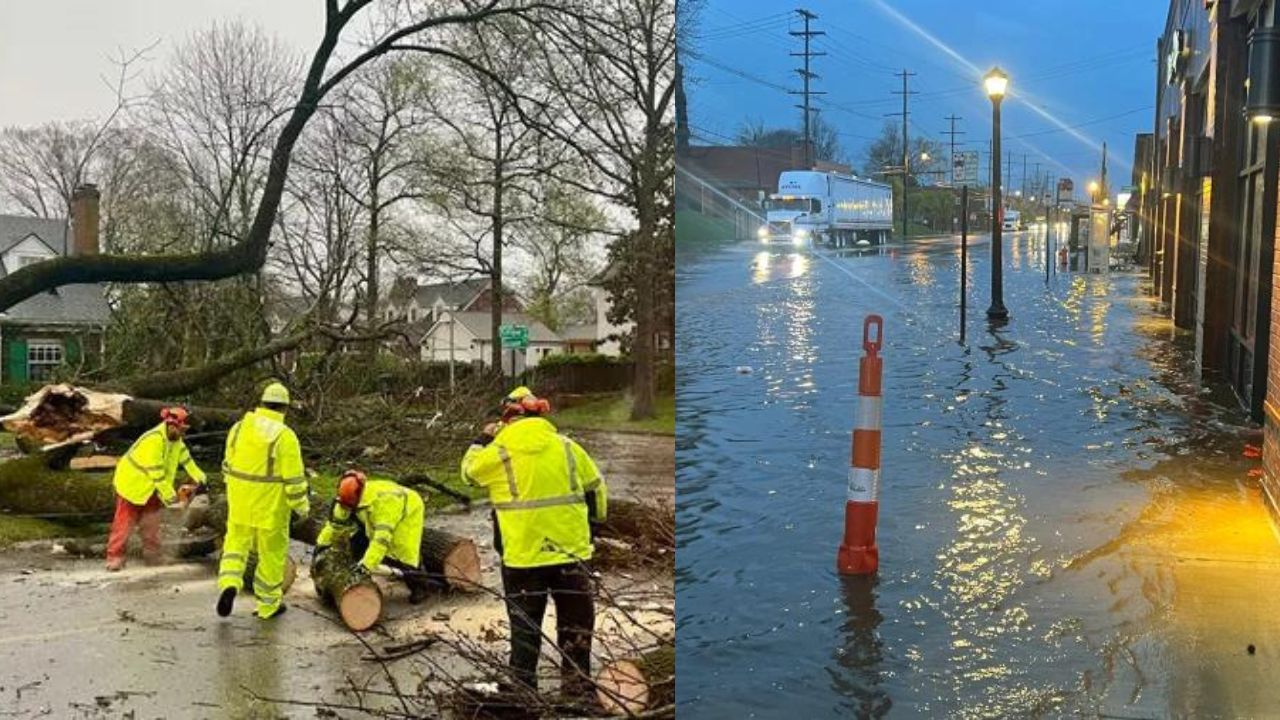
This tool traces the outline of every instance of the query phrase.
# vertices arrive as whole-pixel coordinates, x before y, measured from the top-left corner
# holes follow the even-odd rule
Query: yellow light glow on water
[[[761,284],[768,281],[770,275],[771,253],[767,251],[762,251],[757,253],[754,259],[753,266],[752,280],[754,284]]]

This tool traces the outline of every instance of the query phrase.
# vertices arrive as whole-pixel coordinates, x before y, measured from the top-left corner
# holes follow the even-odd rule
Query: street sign
[[[1068,205],[1073,201],[1074,191],[1074,184],[1072,180],[1068,178],[1063,178],[1059,180],[1057,190],[1058,196],[1057,201],[1059,205]]]
[[[528,348],[528,327],[521,325],[514,325],[504,324],[500,326],[500,332],[501,346],[506,349],[518,349],[523,350]]]
[[[955,185],[978,186],[979,172],[979,153],[975,151],[962,151],[956,153],[954,157],[954,167]]]

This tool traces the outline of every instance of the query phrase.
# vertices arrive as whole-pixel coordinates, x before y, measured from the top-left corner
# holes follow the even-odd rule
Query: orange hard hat
[[[363,472],[354,469],[345,471],[340,479],[337,488],[337,502],[348,509],[354,509],[358,506],[367,478]]]
[[[162,408],[160,412],[161,418],[165,424],[176,427],[180,429],[186,429],[189,424],[189,414],[187,410],[180,406]]]

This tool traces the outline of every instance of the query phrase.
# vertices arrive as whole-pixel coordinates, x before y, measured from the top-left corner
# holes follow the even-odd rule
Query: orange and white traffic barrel
[[[851,465],[848,481],[843,540],[838,551],[837,566],[839,573],[847,575],[873,574],[878,568],[878,549],[876,542],[880,472],[882,405],[881,379],[882,373],[882,359],[879,355],[882,345],[883,319],[873,314],[865,317],[863,331],[864,357],[860,359],[858,401],[852,440]]]

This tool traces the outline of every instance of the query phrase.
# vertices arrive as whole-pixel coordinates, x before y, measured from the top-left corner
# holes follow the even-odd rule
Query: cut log
[[[172,403],[135,398],[124,394],[99,391],[67,384],[45,386],[28,397],[19,409],[0,419],[5,429],[15,435],[20,448],[29,451],[34,448],[47,448],[80,443],[113,431],[136,433],[158,424],[160,409]],[[190,408],[192,432],[222,429],[234,424],[241,415],[238,411],[214,408]]]
[[[323,602],[337,609],[345,625],[353,631],[361,632],[370,628],[380,620],[383,605],[381,592],[368,575],[353,568],[358,560],[350,549],[351,530],[345,529],[334,533],[333,544],[316,555],[312,565],[311,572],[317,594]]]
[[[424,528],[420,549],[420,565],[424,571],[442,576],[449,588],[461,591],[474,591],[479,589],[482,578],[480,556],[474,542],[470,539],[432,528]],[[311,545],[315,544],[331,513],[330,505],[315,502],[308,517],[291,519],[290,538]],[[206,526],[225,533],[227,512],[225,495],[211,499],[207,508],[193,508],[188,513],[187,528]]]
[[[629,543],[674,549],[675,544],[673,508],[666,505],[651,505],[629,500],[610,498],[606,520],[598,529],[600,536],[624,541]]]
[[[97,471],[114,470],[120,458],[108,455],[93,455],[82,457],[73,457],[69,462],[68,469],[83,471]]]
[[[479,554],[473,540],[435,529],[424,528],[421,544],[421,567],[425,572],[442,575],[449,588],[460,590],[474,590],[479,587],[482,577]]]
[[[675,667],[675,650],[673,644],[665,643],[637,657],[616,660],[605,665],[596,678],[597,698],[605,711],[611,714],[634,714],[647,710],[668,706],[674,702]]]

